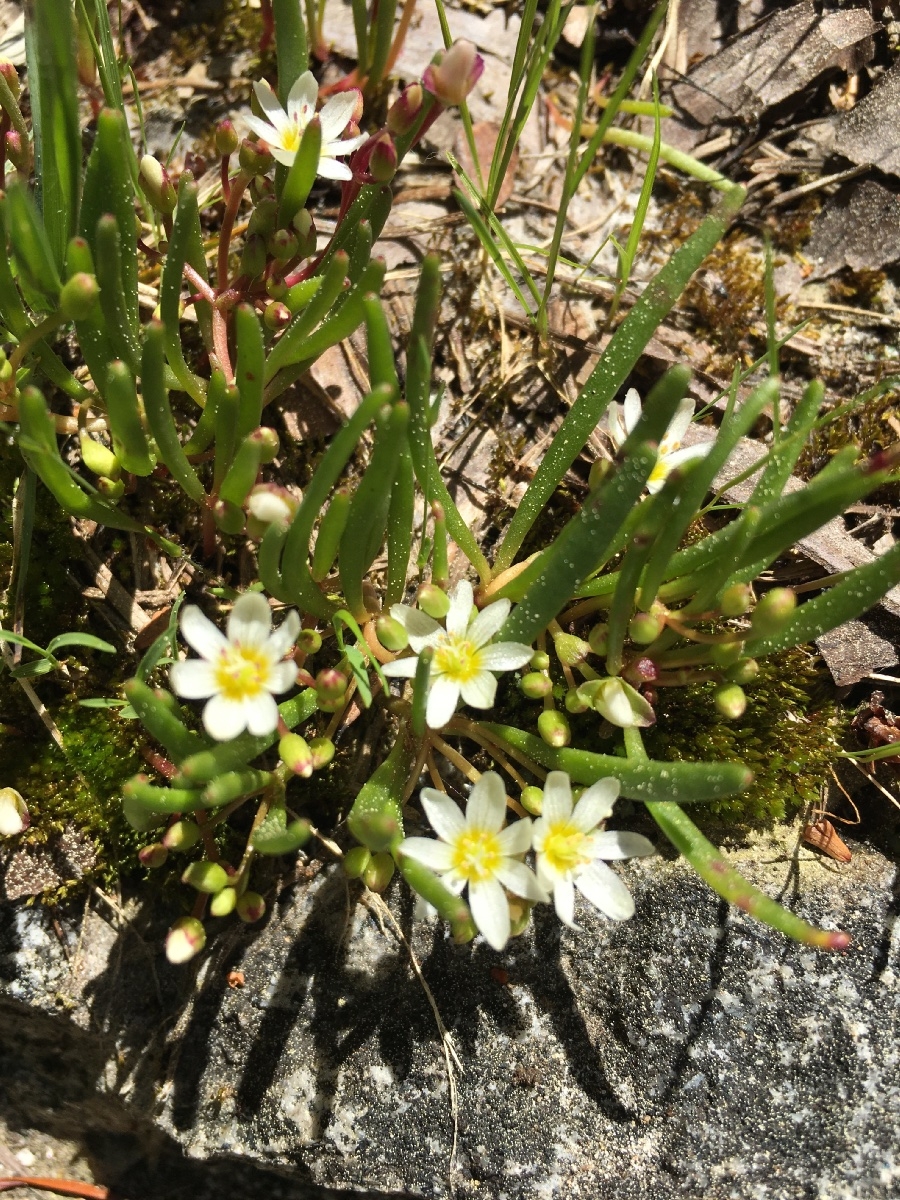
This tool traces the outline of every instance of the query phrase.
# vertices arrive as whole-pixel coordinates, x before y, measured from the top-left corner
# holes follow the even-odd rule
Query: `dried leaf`
[[[877,270],[900,259],[900,196],[874,181],[868,180],[846,187],[828,200],[820,216],[815,220],[812,235],[803,253],[815,266],[811,279],[824,278],[846,266],[856,270]],[[891,127],[898,142],[900,147],[900,135]],[[898,150],[898,167],[900,167],[900,150]]]
[[[900,112],[900,61],[885,73],[871,93],[851,110],[840,117],[836,124],[833,149],[857,164],[870,164],[887,173],[900,175],[900,122],[897,117]]]

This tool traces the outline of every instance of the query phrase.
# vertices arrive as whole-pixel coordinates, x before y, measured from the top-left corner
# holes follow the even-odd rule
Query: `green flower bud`
[[[239,149],[239,164],[246,173],[254,176],[265,175],[271,168],[274,161],[273,156],[261,144],[246,137],[241,143]]]
[[[97,488],[101,495],[111,500],[117,500],[124,494],[125,486],[123,480],[112,480],[106,477],[102,476],[97,479]]]
[[[238,898],[235,888],[231,887],[226,887],[212,897],[209,907],[210,915],[214,917],[226,917],[235,910]]]
[[[309,745],[303,737],[295,733],[290,733],[281,738],[279,745],[279,753],[283,762],[293,773],[303,778],[309,778],[313,772],[313,758]]]
[[[143,866],[149,869],[156,869],[162,867],[165,863],[168,857],[168,849],[161,843],[153,843],[142,848],[138,852],[138,859]]]
[[[404,650],[409,644],[408,635],[404,627],[400,622],[386,614],[381,614],[375,618],[375,632],[380,644],[390,651],[397,652]]]
[[[564,705],[567,712],[571,714],[580,714],[586,712],[591,706],[580,697],[577,687],[567,691],[564,700]]]
[[[523,808],[529,813],[535,816],[539,816],[542,814],[543,802],[543,789],[532,785],[523,789],[520,798],[520,802]]]
[[[520,687],[524,695],[530,699],[542,699],[552,692],[552,682],[548,675],[537,671],[524,674],[520,681]]]
[[[719,611],[725,617],[736,617],[744,614],[749,611],[753,601],[753,591],[749,584],[735,584],[723,591],[719,599]]]
[[[392,856],[386,852],[379,852],[372,855],[370,861],[364,870],[361,877],[364,883],[371,891],[381,893],[385,891],[390,883],[395,870],[395,865]]]
[[[716,689],[714,695],[714,702],[719,713],[727,719],[733,720],[742,716],[746,709],[746,697],[741,687],[734,684],[725,684]]]
[[[280,262],[287,262],[299,252],[300,244],[297,235],[288,229],[276,229],[269,237],[267,243],[267,249],[274,258]]]
[[[639,645],[648,645],[657,639],[665,627],[665,622],[662,616],[654,612],[645,613],[641,612],[634,615],[629,623],[629,636],[631,641]]]
[[[737,640],[730,642],[716,643],[710,648],[709,660],[712,665],[724,669],[732,666],[742,657],[744,641]]]
[[[265,913],[266,907],[264,898],[256,892],[246,891],[237,900],[236,909],[238,917],[244,922],[250,924],[260,920]]]
[[[738,662],[727,672],[726,678],[729,683],[743,686],[752,683],[758,676],[760,669],[758,661],[752,658],[745,658]]]
[[[228,157],[237,150],[239,143],[239,138],[232,120],[224,119],[217,125],[215,133],[215,145],[217,153],[223,157]]]
[[[287,301],[291,290],[283,279],[275,275],[270,275],[266,281],[266,293],[273,299],[283,301]]]
[[[169,962],[175,965],[180,965],[189,961],[204,949],[206,942],[206,935],[202,923],[194,917],[183,917],[174,923],[168,933],[166,940],[166,956]]]
[[[542,712],[538,718],[537,726],[539,734],[545,743],[555,748],[560,748],[568,745],[571,739],[571,731],[567,717],[564,713],[549,709]]]
[[[247,236],[242,249],[239,267],[240,274],[250,279],[255,279],[263,273],[267,264],[267,258],[265,242],[262,236],[257,234]]]
[[[590,643],[572,634],[560,633],[553,636],[554,646],[557,657],[562,664],[571,667],[584,662],[591,650]]]
[[[182,874],[181,882],[188,885],[205,894],[214,894],[220,891],[228,884],[229,876],[221,865],[207,860],[191,863]]]
[[[163,215],[172,214],[177,204],[177,194],[166,169],[154,156],[147,154],[140,161],[140,181],[143,192],[153,207]]]
[[[383,129],[374,139],[369,149],[368,166],[368,172],[377,183],[387,183],[391,181],[396,173],[398,165],[398,155],[393,139],[389,131]]]
[[[772,636],[780,632],[790,619],[797,605],[796,593],[791,588],[779,587],[769,591],[759,601],[751,617],[751,635],[755,637],[765,637]]]
[[[257,235],[266,240],[278,229],[278,203],[274,196],[261,199],[251,213],[248,223],[247,231],[248,235]]]
[[[87,468],[95,474],[110,479],[117,479],[121,473],[121,466],[113,451],[82,430],[79,437],[82,460]]]
[[[420,586],[417,593],[417,602],[420,609],[435,620],[439,620],[445,617],[449,611],[450,603],[449,598],[446,593],[435,585],[430,583],[425,583]]]
[[[597,623],[590,631],[588,635],[588,643],[593,653],[600,657],[606,656],[608,645],[608,625],[605,623]]]
[[[529,665],[533,670],[545,672],[549,670],[551,663],[550,655],[543,651],[536,651],[530,660]]]
[[[67,319],[79,321],[88,318],[96,309],[99,296],[99,286],[95,277],[85,272],[77,272],[63,286],[60,293],[60,307]]]
[[[511,895],[509,899],[510,921],[510,937],[520,936],[529,926],[534,905],[518,896]]]
[[[325,767],[333,760],[336,750],[335,743],[328,737],[318,737],[310,740],[309,744],[313,759],[313,771],[319,770]]]
[[[161,842],[168,851],[185,851],[193,847],[200,839],[200,830],[196,822],[188,819],[181,819],[168,827],[162,837]]]
[[[322,647],[322,638],[320,633],[316,629],[310,628],[302,628],[297,639],[297,646],[304,654],[309,655],[315,654]]]
[[[300,209],[294,216],[291,223],[298,236],[298,254],[303,258],[308,257],[315,252],[317,244],[317,236],[316,227],[312,215],[308,209]]]
[[[369,866],[372,856],[370,851],[365,846],[357,846],[346,853],[342,861],[344,870],[348,878],[353,879],[361,878]]]
[[[316,677],[316,690],[320,701],[341,701],[346,693],[349,681],[346,675],[334,668],[327,668],[320,671]]]
[[[260,448],[260,462],[265,465],[271,462],[278,456],[280,449],[280,440],[276,430],[268,426],[260,426],[250,435]]]
[[[285,327],[291,321],[291,315],[289,309],[280,301],[275,300],[266,306],[263,316],[265,327],[274,332]]]

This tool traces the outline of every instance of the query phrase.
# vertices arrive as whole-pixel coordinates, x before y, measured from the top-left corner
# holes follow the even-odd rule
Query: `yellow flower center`
[[[482,671],[481,656],[476,646],[466,638],[447,636],[435,649],[432,668],[434,675],[443,675],[460,684],[470,681]]]
[[[579,829],[569,820],[560,820],[551,825],[545,837],[541,852],[550,867],[556,872],[564,875],[591,861],[591,857],[587,851],[589,847],[589,840],[583,831]]]
[[[269,656],[257,647],[231,646],[221,652],[215,667],[215,680],[219,692],[229,701],[243,701],[257,696],[267,690],[265,684],[269,674],[271,664]]]
[[[491,831],[475,828],[466,828],[453,845],[453,869],[469,883],[480,882],[494,877],[503,857],[498,836]]]
[[[279,131],[281,148],[289,152],[296,153],[299,148],[302,136],[302,132],[298,123],[294,122]]]

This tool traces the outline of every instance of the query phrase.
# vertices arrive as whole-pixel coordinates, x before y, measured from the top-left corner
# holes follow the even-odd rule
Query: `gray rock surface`
[[[439,926],[413,925],[402,892],[387,898],[410,939],[464,1070],[456,1073],[458,1132],[455,1152],[451,1089],[435,1018],[403,944],[328,870],[284,891],[263,928],[226,927],[197,971],[169,967],[159,951],[164,919],[135,910],[127,927],[98,905],[69,936],[68,958],[46,914],[10,905],[0,919],[0,1113],[12,1130],[40,1130],[85,1142],[110,1179],[119,1170],[137,1197],[140,1161],[176,1162],[196,1199],[204,1178],[230,1179],[246,1195],[318,1196],[353,1187],[381,1196],[534,1198],[555,1197],[669,1197],[886,1200],[900,1192],[898,1028],[897,872],[877,850],[851,843],[855,857],[845,868],[794,850],[793,833],[781,830],[731,854],[750,878],[809,919],[848,930],[855,940],[846,955],[829,955],[793,944],[722,904],[684,864],[660,856],[623,867],[639,908],[633,922],[613,926],[583,907],[580,933],[563,929],[548,910],[500,956],[483,945],[454,947]],[[96,1148],[111,1141],[124,1148],[125,1164],[111,1165]],[[243,986],[228,986],[234,971],[243,972]]]

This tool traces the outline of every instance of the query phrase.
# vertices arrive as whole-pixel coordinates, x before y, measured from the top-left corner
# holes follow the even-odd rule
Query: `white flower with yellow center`
[[[705,456],[712,447],[712,442],[681,448],[681,441],[693,418],[695,409],[694,401],[686,396],[681,402],[658,447],[658,460],[647,481],[646,488],[651,494],[659,491],[672,470],[687,461]],[[642,403],[637,389],[631,388],[626,394],[622,413],[617,402],[610,403],[607,419],[607,431],[617,451],[622,446],[642,415]]]
[[[259,593],[246,593],[236,601],[227,622],[227,637],[195,606],[186,606],[182,611],[180,625],[183,637],[201,657],[178,662],[170,668],[169,681],[173,690],[184,699],[208,699],[203,714],[203,724],[210,736],[219,741],[231,740],[247,729],[253,736],[266,736],[278,727],[278,709],[274,696],[290,689],[296,681],[297,669],[293,660],[283,658],[298,637],[301,625],[299,615],[292,610],[277,630],[272,631],[272,615],[267,599]]]
[[[488,644],[505,622],[511,607],[510,600],[502,599],[487,606],[473,617],[472,612],[474,595],[470,582],[461,581],[451,595],[444,628],[422,611],[403,604],[393,604],[390,615],[405,628],[414,657],[405,657],[386,664],[383,669],[385,675],[400,678],[414,678],[417,667],[417,657],[426,646],[433,649],[426,709],[426,723],[430,728],[439,729],[450,721],[460,701],[477,708],[489,709],[495,700],[497,681],[492,672],[514,670],[527,664],[534,653],[531,648],[521,643]]]
[[[367,140],[366,134],[341,140],[340,136],[351,120],[358,102],[358,91],[341,92],[331,97],[316,115],[318,86],[312,73],[307,71],[296,80],[288,96],[286,111],[281,105],[269,84],[264,81],[254,83],[253,87],[265,119],[250,115],[244,119],[254,133],[266,143],[276,161],[288,167],[293,164],[303,134],[313,117],[317,115],[321,125],[322,141],[317,174],[325,179],[350,180],[353,174],[347,165],[337,161],[337,157],[351,153]]]
[[[604,779],[587,788],[574,807],[569,776],[563,772],[553,771],[548,774],[543,793],[542,815],[534,822],[533,840],[538,883],[552,894],[557,915],[566,924],[575,929],[574,908],[576,888],[605,915],[614,920],[626,920],[635,913],[634,902],[627,888],[603,860],[613,860],[654,854],[656,849],[647,838],[630,832],[600,831],[598,826],[609,817],[619,793],[619,782],[611,778]]]
[[[539,885],[533,873],[517,858],[531,848],[532,822],[521,818],[505,828],[506,794],[501,776],[487,771],[476,783],[469,796],[464,817],[459,808],[447,795],[429,787],[421,790],[421,804],[439,840],[411,836],[400,843],[399,851],[441,875],[447,888],[457,894],[468,888],[468,901],[475,925],[493,949],[502,950],[510,935],[510,911],[504,888],[531,902],[548,901],[548,895]]]

